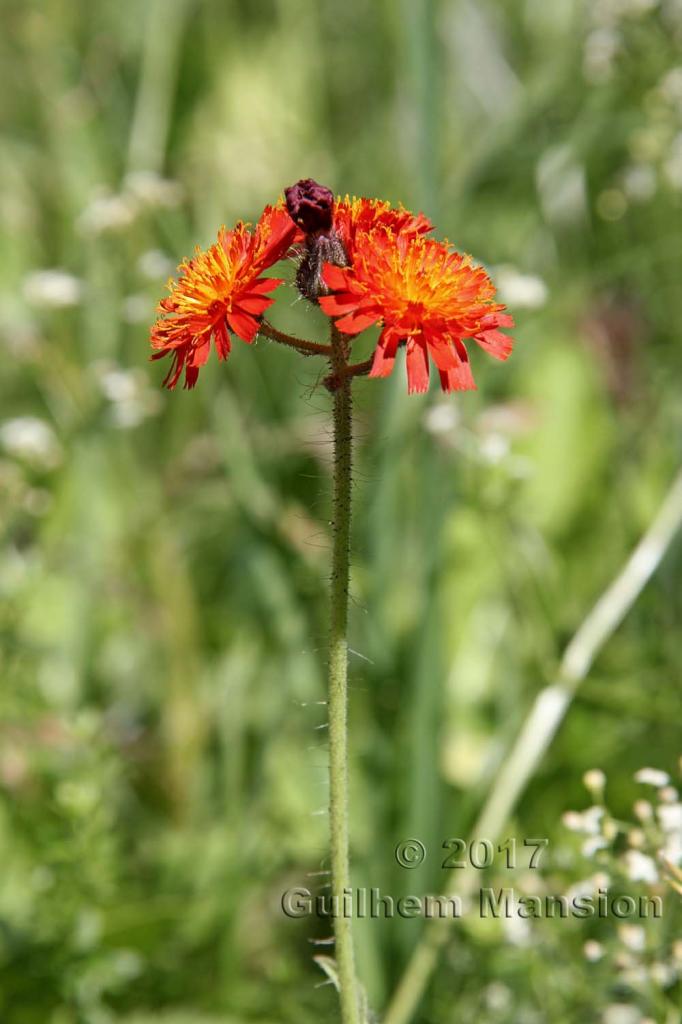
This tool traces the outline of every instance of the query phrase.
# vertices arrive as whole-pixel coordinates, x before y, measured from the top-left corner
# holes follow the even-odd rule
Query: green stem
[[[331,594],[331,618],[328,692],[330,804],[332,906],[339,907],[334,922],[336,960],[342,1024],[361,1024],[359,990],[356,977],[352,931],[352,918],[343,916],[344,890],[350,889],[348,811],[347,698],[348,643],[347,638],[350,547],[352,440],[351,378],[345,375],[348,341],[332,327],[332,371],[339,383],[333,392],[334,456],[333,491],[334,508],[332,533],[333,539]]]

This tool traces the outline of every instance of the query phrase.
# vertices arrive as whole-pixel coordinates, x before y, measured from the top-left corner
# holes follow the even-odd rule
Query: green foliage
[[[680,3],[428,0],[398,4],[156,0],[146,5],[2,0],[3,144],[0,156],[0,396],[0,636],[0,1017],[8,1024],[232,1024],[334,1020],[335,994],[311,959],[326,922],[284,918],[280,895],[324,866],[326,847],[324,729],[324,676],[329,503],[329,401],[314,363],[261,341],[251,349],[237,342],[227,367],[212,359],[194,393],[161,393],[162,368],[147,363],[147,328],[173,266],[224,223],[252,216],[300,176],[314,175],[340,192],[385,196],[437,217],[439,232],[489,265],[518,321],[516,352],[505,367],[472,353],[479,393],[408,399],[404,378],[358,382],[352,630],[353,851],[356,882],[398,895],[442,886],[441,841],[467,832],[504,752],[538,689],[552,679],[563,646],[649,522],[680,461],[682,98]],[[680,549],[677,545],[596,664],[507,832],[551,838],[551,885],[563,889],[583,877],[559,818],[581,799],[581,773],[597,764],[607,772],[617,818],[637,795],[632,773],[648,762],[672,772],[680,751]],[[679,981],[644,1000],[603,962],[586,971],[584,941],[618,942],[613,923],[541,922],[530,945],[473,921],[454,932],[420,1020],[497,1022],[596,1020],[622,1002],[679,1022]],[[359,921],[360,967],[374,1007],[383,1006],[420,931],[419,921]],[[325,325],[317,313],[284,297],[272,315],[277,324],[315,339]],[[671,889],[662,926],[648,935],[652,959],[667,956],[679,912]],[[432,852],[418,872],[399,870],[392,849],[413,834]]]

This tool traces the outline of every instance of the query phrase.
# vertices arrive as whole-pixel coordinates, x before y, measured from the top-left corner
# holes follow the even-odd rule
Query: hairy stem
[[[348,810],[347,687],[348,644],[347,637],[350,543],[352,439],[351,378],[344,373],[347,362],[347,341],[332,326],[331,369],[339,382],[333,393],[334,455],[333,492],[333,538],[328,696],[329,732],[329,769],[330,795],[329,812],[331,836],[331,880],[333,903],[342,910],[344,903],[344,890],[350,888]],[[356,977],[352,931],[352,919],[339,912],[334,920],[336,960],[342,1024],[361,1024],[359,990]]]
[[[332,350],[331,346],[323,345],[293,336],[287,334],[279,330],[267,321],[263,319],[259,326],[259,334],[275,342],[285,345],[294,349],[304,355],[322,355],[332,358]]]
[[[345,372],[348,377],[363,376],[369,374],[372,368],[374,361],[372,357],[365,361],[347,366]]]

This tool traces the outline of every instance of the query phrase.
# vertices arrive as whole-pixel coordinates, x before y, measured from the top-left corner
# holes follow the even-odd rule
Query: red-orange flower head
[[[336,328],[351,338],[375,323],[383,328],[371,363],[370,377],[382,377],[391,373],[399,346],[405,346],[409,393],[428,389],[430,360],[436,364],[444,391],[475,388],[464,341],[471,338],[496,358],[506,360],[514,343],[499,329],[513,326],[513,319],[495,299],[495,289],[485,270],[447,245],[425,237],[433,228],[427,218],[382,200],[335,198],[330,190],[311,179],[303,179],[285,190],[285,203],[266,208],[253,232],[240,221],[233,230],[220,229],[217,242],[181,265],[179,279],[170,283],[170,295],[158,305],[159,317],[150,331],[155,360],[170,354],[173,360],[164,385],[174,389],[184,369],[186,388],[193,388],[214,342],[220,360],[229,356],[232,333],[250,344],[258,334],[263,314],[273,301],[269,294],[283,281],[262,276],[265,270],[291,252],[299,256],[296,284],[303,295],[336,320]],[[267,336],[308,354],[331,354],[332,348],[287,336],[266,323],[261,329]],[[368,372],[366,362],[345,367],[349,377]],[[325,378],[328,387],[339,378],[337,374]]]
[[[429,386],[429,356],[438,368],[442,388],[446,391],[475,389],[464,339],[472,338],[493,356],[505,360],[512,350],[512,340],[497,328],[514,326],[512,317],[504,313],[505,306],[494,301],[495,289],[485,270],[474,265],[469,257],[453,251],[443,244],[423,237],[422,231],[396,229],[381,224],[367,231],[356,230],[353,246],[352,265],[344,268],[325,264],[322,277],[333,294],[319,297],[320,307],[330,316],[337,317],[336,328],[352,336],[378,322],[383,327],[373,359],[370,377],[386,377],[393,368],[398,347],[405,343],[409,393],[424,392]]]
[[[432,230],[433,226],[423,213],[415,215],[401,206],[394,207],[387,201],[374,199],[349,197],[337,200],[334,210],[334,227],[342,241],[348,254],[348,260],[351,265],[355,262],[356,241],[377,228],[383,228],[391,234],[409,236],[426,234]]]
[[[230,332],[250,344],[258,333],[260,317],[274,300],[268,295],[281,283],[282,279],[262,277],[262,273],[285,255],[297,235],[296,227],[283,207],[266,207],[253,233],[240,221],[233,230],[220,229],[217,242],[203,252],[197,247],[195,257],[180,264],[178,280],[169,282],[170,295],[158,304],[159,317],[151,330],[151,344],[156,351],[151,359],[159,359],[171,354],[173,362],[164,383],[169,389],[175,388],[184,368],[186,388],[194,388],[200,369],[207,361],[213,338],[219,359],[226,359],[231,349]]]

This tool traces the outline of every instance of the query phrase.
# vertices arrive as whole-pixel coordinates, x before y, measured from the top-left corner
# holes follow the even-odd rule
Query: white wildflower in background
[[[23,281],[23,294],[26,301],[32,305],[48,308],[66,308],[76,306],[81,300],[83,292],[83,286],[82,281],[73,275],[63,270],[57,268],[37,270],[29,273]]]
[[[137,268],[141,275],[149,280],[156,281],[164,279],[173,274],[175,267],[174,263],[167,254],[157,249],[153,249],[142,253],[137,262]]]
[[[184,195],[182,187],[178,182],[164,178],[153,172],[141,171],[127,175],[119,192],[113,192],[107,188],[100,188],[78,217],[76,227],[81,234],[92,236],[107,232],[123,231],[135,221],[144,208],[175,208],[181,203]]]
[[[630,950],[634,952],[639,952],[644,951],[646,944],[646,934],[644,929],[641,925],[627,924],[623,924],[618,927],[618,936],[623,945]]]
[[[131,401],[139,393],[139,385],[135,377],[134,371],[118,369],[103,369],[100,378],[102,391],[106,398],[113,402],[122,402]]]
[[[111,404],[111,416],[115,426],[122,429],[128,429],[138,426],[143,420],[159,412],[162,402],[161,394],[150,388],[147,375],[139,369],[127,370],[108,362],[97,363],[93,368],[103,395]]]
[[[587,858],[591,858],[598,852],[608,847],[609,845],[607,838],[601,835],[591,836],[585,840],[581,848],[582,855]]]
[[[643,1018],[641,1012],[635,1007],[630,1004],[611,1004],[605,1011],[602,1020],[604,1024],[642,1024]]]
[[[51,469],[60,464],[62,455],[61,447],[52,428],[47,422],[36,417],[27,416],[8,420],[0,425],[0,443],[7,453],[26,462],[34,468],[43,469]]]
[[[590,769],[583,774],[583,783],[590,793],[602,794],[606,784],[606,777],[603,771],[599,769]]]
[[[605,949],[602,944],[595,940],[588,940],[583,947],[583,952],[585,959],[592,963],[597,962],[603,958],[605,954]]]
[[[582,815],[584,824],[584,830],[589,834],[595,835],[600,832],[604,815],[604,808],[600,806],[593,806],[585,810]]]
[[[623,43],[620,34],[612,28],[604,27],[593,30],[588,36],[585,43],[583,58],[583,72],[586,80],[593,84],[599,84],[607,81],[612,76],[614,61]]]
[[[645,202],[654,196],[657,186],[657,177],[655,168],[650,163],[637,163],[626,167],[623,173],[623,188],[627,198],[635,202]]]
[[[647,844],[647,838],[645,832],[641,829],[635,828],[629,830],[627,834],[627,841],[629,846],[634,849],[643,849]]]
[[[140,171],[128,174],[124,180],[124,189],[137,199],[144,205],[171,208],[177,207],[182,201],[184,194],[182,186],[176,181],[164,178],[152,171]]]
[[[583,853],[589,856],[606,844],[609,836],[618,834],[627,837],[627,848],[621,853],[619,846],[602,855],[619,884],[626,880],[644,887],[648,894],[660,896],[664,882],[682,894],[682,872],[675,865],[675,848],[682,864],[682,805],[667,773],[655,768],[645,768],[636,773],[636,781],[655,787],[655,801],[639,800],[634,803],[634,816],[642,826],[616,821],[607,808],[590,808],[581,814],[572,810],[563,816],[564,824],[587,837],[583,845]],[[605,961],[615,976],[619,989],[631,999],[655,999],[655,989],[664,990],[676,984],[682,973],[682,941],[667,942],[658,932],[633,921],[619,923],[610,939],[602,944],[592,939],[583,944],[583,955],[588,962]],[[609,1005],[600,1020],[605,1024],[654,1024],[644,1013],[651,1010],[651,1004],[644,1009],[623,1001]],[[574,885],[566,895],[572,898],[589,894],[590,884],[598,890],[608,890],[611,880],[603,873]],[[588,772],[584,780],[591,793],[600,787],[605,780]]]
[[[428,408],[424,416],[424,424],[425,428],[429,433],[436,434],[446,434],[452,432],[459,426],[460,418],[457,408],[453,403],[442,402],[439,402]]]
[[[538,309],[545,305],[549,296],[548,288],[545,282],[537,275],[522,272],[512,265],[504,264],[491,269],[491,275],[495,281],[501,301],[517,308]]]
[[[593,836],[601,835],[604,815],[604,808],[599,806],[593,806],[582,812],[568,811],[563,814],[561,820],[565,827],[572,831]]]
[[[123,231],[133,223],[136,218],[138,210],[138,205],[133,197],[120,194],[115,194],[108,191],[100,191],[82,211],[76,222],[76,228],[82,235],[93,236],[106,232],[112,232]]]
[[[651,966],[649,972],[652,981],[661,988],[667,988],[674,984],[678,976],[678,972],[673,964],[660,961],[656,961]]]
[[[654,768],[644,767],[636,772],[634,776],[635,781],[644,784],[652,785],[657,788],[663,787],[669,784],[670,778],[666,772]]]
[[[564,894],[570,902],[578,898],[587,897],[592,897],[601,890],[605,890],[609,888],[611,881],[610,877],[604,872],[597,872],[593,875],[579,881],[567,888]]]
[[[678,867],[682,867],[682,836],[678,833],[668,837],[660,851],[662,858],[671,865]],[[678,881],[682,884],[682,878]],[[682,891],[678,885],[678,891]]]
[[[509,987],[500,982],[494,981],[487,985],[484,991],[484,999],[489,1010],[499,1013],[507,1012],[513,1004],[513,994]]]
[[[154,305],[148,296],[143,294],[133,294],[124,298],[121,305],[121,314],[123,321],[130,324],[145,323],[153,316]]]
[[[498,464],[504,460],[510,453],[510,441],[508,437],[499,433],[490,433],[482,438],[479,447],[480,454],[484,461],[494,465]]]
[[[578,812],[570,810],[565,812],[562,816],[561,820],[564,826],[571,831],[580,833],[584,831],[583,816]]]
[[[672,786],[667,785],[660,788],[658,793],[659,801],[655,812],[657,823],[663,834],[663,838],[660,848],[659,853],[664,862],[676,869],[682,866],[682,805],[679,801],[678,791]],[[673,886],[680,891],[678,883],[682,881],[678,876],[678,882],[672,882]]]
[[[682,804],[678,803],[674,804],[661,804],[657,809],[657,815],[660,825],[666,833],[682,832]]]
[[[633,810],[636,817],[643,822],[649,822],[653,820],[654,812],[652,804],[648,801],[642,799],[635,802],[633,806]]]
[[[502,928],[506,941],[512,945],[518,947],[526,947],[531,945],[533,940],[531,924],[530,920],[520,917],[517,912],[517,907],[515,902],[511,915],[502,917]]]

